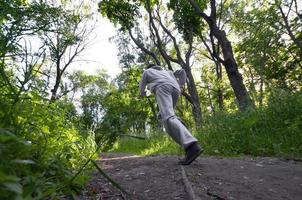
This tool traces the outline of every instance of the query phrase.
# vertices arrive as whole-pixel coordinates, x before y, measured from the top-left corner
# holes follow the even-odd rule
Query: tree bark
[[[196,86],[191,70],[191,68],[187,66],[186,66],[182,68],[184,68],[187,74],[187,81],[188,89],[190,96],[190,102],[192,105],[192,110],[194,118],[196,125],[197,128],[201,128],[202,126],[202,115],[200,103],[200,99],[198,94]]]
[[[243,110],[253,105],[252,101],[243,82],[242,76],[241,75],[238,70],[238,66],[234,58],[233,52],[231,44],[226,37],[225,31],[217,30],[213,32],[221,46],[222,51],[224,59],[224,64],[227,74],[236,97],[239,104],[239,108]]]
[[[217,98],[219,110],[224,110],[223,93],[222,86],[221,88],[222,78],[222,70],[221,63],[217,61],[215,62],[216,66],[216,70],[217,80],[219,85],[217,91]]]

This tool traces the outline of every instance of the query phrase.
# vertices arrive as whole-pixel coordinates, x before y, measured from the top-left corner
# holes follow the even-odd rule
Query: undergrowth
[[[76,196],[77,194],[89,179],[88,172],[91,167],[87,166],[83,172],[81,168],[87,160],[96,150],[96,146],[93,134],[86,131],[82,131],[76,126],[77,120],[74,114],[74,107],[67,102],[62,102],[58,101],[51,104],[44,102],[39,98],[32,97],[29,100],[25,99],[15,102],[0,98],[0,195],[0,199],[60,199],[67,195]],[[81,171],[77,176],[74,175]]]
[[[194,133],[205,149],[204,153],[208,155],[231,156],[249,155],[256,156],[272,156],[283,157],[293,159],[302,159],[302,93],[291,94],[283,91],[271,95],[266,106],[257,109],[244,112],[237,112],[231,113],[223,112],[219,112],[205,119],[203,128]],[[122,152],[139,154],[143,155],[162,154],[182,154],[182,150],[169,138],[164,134],[154,134],[148,140],[139,140],[127,138],[120,139],[111,151],[116,152]]]
[[[122,153],[132,153],[140,155],[154,155],[158,154],[169,155],[178,155],[182,154],[182,151],[180,147],[168,137],[165,133],[159,132],[154,134],[149,138],[145,140],[129,138],[124,138],[120,139],[116,142],[111,150],[111,152]]]

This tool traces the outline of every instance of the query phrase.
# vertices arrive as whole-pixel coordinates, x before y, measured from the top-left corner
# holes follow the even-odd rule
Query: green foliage
[[[256,1],[252,1],[249,5],[250,9],[246,9],[247,6],[245,2],[240,3],[234,10],[235,17],[232,20],[232,26],[236,32],[236,34],[240,36],[240,41],[236,48],[238,59],[240,65],[255,70],[254,75],[260,76],[262,80],[265,78],[265,83],[284,88],[289,88],[292,90],[300,90],[301,88],[302,73],[301,68],[301,56],[302,47],[300,50],[297,42],[288,36],[288,30],[284,25],[285,23],[277,3],[277,1],[273,4],[260,4]],[[299,36],[299,31],[301,27],[301,21],[296,20],[298,17],[295,12],[288,7],[285,2],[279,6],[281,6],[283,10],[289,9],[287,21],[288,23],[288,28],[292,31],[296,38]]]
[[[201,17],[197,15],[194,9],[191,5],[187,0],[171,0],[168,4],[168,8],[174,10],[173,17],[173,19],[178,29],[183,35],[185,40],[188,39],[188,35],[192,32],[198,35],[204,27],[204,24]],[[198,0],[200,1],[196,1],[199,5],[202,10],[206,9],[207,3],[209,1],[203,0]]]
[[[110,151],[112,152],[116,152],[129,153],[140,155],[155,155],[159,154],[170,155],[181,155],[183,154],[183,150],[173,141],[171,139],[166,133],[160,132],[153,132],[150,137],[145,140],[136,139],[130,138],[122,138],[115,143],[113,147]]]
[[[291,94],[285,91],[273,91],[267,106],[257,110],[251,110],[244,113],[237,112],[233,113],[223,112],[219,112],[212,116],[207,117],[204,127],[194,134],[203,145],[205,149],[205,154],[211,155],[234,156],[242,155],[265,156],[273,156],[302,159],[302,113],[301,109],[302,103],[302,93]],[[112,152],[121,152],[132,153],[142,155],[167,154],[172,154],[179,155],[183,154],[183,150],[168,136],[164,133],[156,132],[145,140],[141,140],[130,138],[121,138],[114,146]]]
[[[96,136],[96,141],[103,143],[109,148],[122,134],[130,134],[132,133],[137,134],[141,133],[145,134],[146,122],[153,127],[156,126],[154,120],[154,115],[151,110],[150,105],[154,105],[154,100],[146,99],[144,100],[139,98],[138,87],[141,74],[141,70],[137,68],[133,68],[123,72],[117,78],[116,82],[119,88],[113,86],[104,94],[97,93],[95,97],[90,98],[96,109],[95,109],[94,113],[98,112],[103,114],[95,130]],[[83,96],[83,100],[87,97],[88,93]]]
[[[139,1],[134,1],[114,0],[103,0],[99,2],[99,8],[102,15],[107,17],[110,21],[116,25],[120,25],[122,26],[122,30],[126,30],[133,27],[138,16],[139,18],[140,16],[139,9],[139,5],[140,5]]]
[[[44,102],[38,97],[34,97],[26,98],[23,96],[22,100],[17,102],[13,106],[8,103],[6,103],[6,109],[0,109],[0,154],[1,158],[0,163],[0,199],[42,199],[74,193],[87,181],[87,176],[83,173],[77,177],[75,181],[69,184],[69,181],[92,153],[95,151],[96,147],[92,133],[80,132],[75,125],[77,121],[75,109],[70,103],[61,101],[51,104]],[[6,102],[7,99],[0,98],[0,103]]]
[[[302,158],[302,134],[301,130],[302,123],[301,119],[302,113],[300,108],[302,105],[302,94],[301,93],[292,94],[287,91],[278,90],[273,93],[270,98],[267,106],[257,110],[253,110],[243,113],[217,113],[208,119],[203,129],[201,129],[198,135],[199,140],[205,144],[206,153],[217,155],[233,155],[246,154],[258,156],[279,156],[293,158]]]
[[[68,23],[74,23],[78,20],[77,16],[71,14],[60,7],[52,7],[43,3],[20,1],[0,1],[1,9],[6,8],[0,15],[0,121],[0,199],[42,199],[59,198],[65,195],[75,194],[84,185],[88,178],[86,170],[74,176],[96,149],[93,132],[81,129],[81,121],[73,104],[67,98],[50,103],[47,98],[48,94],[46,90],[49,86],[49,74],[48,67],[44,62],[47,42],[38,49],[35,45],[31,45],[31,38],[37,39],[42,33],[58,31],[65,35],[64,47],[71,46],[77,42],[72,29],[53,29],[53,22],[58,22],[59,18],[68,19]],[[87,81],[79,78],[78,82],[74,81],[74,86],[83,87]],[[42,67],[47,70],[42,71]]]

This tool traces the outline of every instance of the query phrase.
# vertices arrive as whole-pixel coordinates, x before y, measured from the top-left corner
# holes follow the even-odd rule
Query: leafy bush
[[[71,183],[70,181],[96,149],[93,134],[82,132],[75,126],[77,119],[75,108],[67,102],[63,101],[54,102],[52,104],[37,97],[31,96],[27,96],[16,102],[10,101],[4,98],[0,99],[0,104],[5,106],[0,108],[0,177],[0,199],[43,199],[51,197],[57,197],[68,194],[73,194],[84,185],[87,180],[86,174],[82,173]]]
[[[302,93],[297,93],[293,94],[280,90],[273,93],[269,98],[267,106],[256,110],[251,110],[246,112],[228,113],[217,113],[213,116],[207,119],[204,127],[199,131],[198,138],[203,143],[207,154],[231,155],[246,154],[261,156],[281,156],[293,158],[302,158]]]

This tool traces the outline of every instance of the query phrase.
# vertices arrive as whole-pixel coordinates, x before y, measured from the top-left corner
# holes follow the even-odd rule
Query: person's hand
[[[147,97],[149,97],[151,95],[151,91],[149,90],[148,90],[145,92]]]

